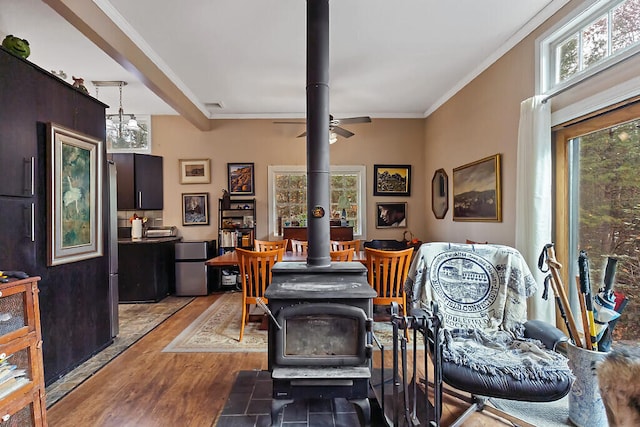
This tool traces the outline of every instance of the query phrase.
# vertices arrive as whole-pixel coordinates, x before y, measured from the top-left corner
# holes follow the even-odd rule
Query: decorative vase
[[[569,366],[575,376],[575,380],[571,388],[569,396],[569,418],[573,424],[579,427],[604,427],[608,426],[605,408],[599,389],[598,382],[594,365],[604,359],[607,353],[587,350],[568,343],[567,348],[567,354],[569,361]]]

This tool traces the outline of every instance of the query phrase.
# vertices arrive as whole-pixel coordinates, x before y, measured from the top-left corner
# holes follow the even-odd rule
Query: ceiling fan
[[[349,138],[356,134],[340,126],[344,124],[370,123],[372,119],[368,116],[364,116],[347,118],[338,119],[330,115],[329,118],[330,143],[334,143],[337,139],[337,135],[341,136],[345,138]],[[296,124],[298,125],[306,123],[304,122],[280,121],[274,121],[275,124]],[[297,136],[299,137],[297,138],[306,136],[306,131]]]

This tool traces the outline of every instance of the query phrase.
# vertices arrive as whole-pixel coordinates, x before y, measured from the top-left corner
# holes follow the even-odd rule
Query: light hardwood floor
[[[48,424],[53,427],[150,427],[181,426],[206,427],[215,425],[218,416],[225,404],[237,372],[241,370],[262,370],[267,368],[267,353],[162,353],[162,349],[212,303],[219,296],[214,294],[204,297],[199,297],[148,334],[47,410]],[[507,424],[488,415],[474,414],[465,426],[503,426]],[[447,424],[464,410],[463,406],[452,400],[445,402],[443,425]]]

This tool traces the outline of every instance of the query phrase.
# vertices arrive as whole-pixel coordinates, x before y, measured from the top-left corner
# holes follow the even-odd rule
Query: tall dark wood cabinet
[[[110,331],[107,245],[108,239],[108,194],[106,158],[106,148],[103,143],[103,202],[102,221],[103,227],[104,256],[55,266],[47,267],[47,213],[50,202],[47,193],[47,176],[50,172],[47,162],[47,123],[54,123],[105,141],[105,105],[27,60],[19,58],[0,48],[0,153],[0,231],[4,245],[0,253],[0,270],[21,270],[32,276],[40,276],[40,303],[45,384],[49,384],[113,342]]]
[[[113,161],[115,162],[118,172],[118,180],[117,184],[118,192],[117,198],[118,210],[133,210],[137,209],[152,210],[163,210],[163,158],[159,156],[131,153],[121,154],[113,154]]]

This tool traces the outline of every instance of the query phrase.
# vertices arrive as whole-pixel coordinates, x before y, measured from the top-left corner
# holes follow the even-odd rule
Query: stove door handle
[[[262,298],[258,297],[256,300],[257,305],[265,311],[271,318],[276,326],[279,330],[282,330],[282,327],[278,322],[271,311],[268,307],[264,302]]]

